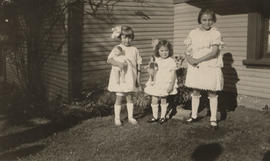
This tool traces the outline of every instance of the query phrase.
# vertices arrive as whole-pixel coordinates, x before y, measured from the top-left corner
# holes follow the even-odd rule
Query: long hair
[[[168,48],[169,52],[169,56],[168,57],[172,56],[173,54],[173,48],[170,42],[166,40],[159,40],[158,44],[156,45],[155,50],[154,49],[155,55],[156,57],[160,57],[159,51],[160,47],[164,46]]]

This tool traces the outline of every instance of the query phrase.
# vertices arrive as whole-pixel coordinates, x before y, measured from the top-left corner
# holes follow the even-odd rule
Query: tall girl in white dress
[[[151,105],[153,114],[153,118],[147,122],[151,122],[150,123],[159,121],[160,124],[162,124],[166,121],[165,117],[167,110],[168,105],[167,100],[167,96],[176,94],[177,92],[176,70],[177,68],[175,60],[170,57],[173,55],[173,51],[172,46],[167,40],[160,40],[162,41],[157,41],[157,43],[154,48],[155,52],[155,57],[158,69],[155,76],[154,82],[152,82],[151,77],[146,84],[146,88],[144,89],[145,93],[146,93],[152,96],[152,100]],[[161,112],[160,119],[158,119],[158,113],[159,101],[160,99]]]
[[[137,121],[134,119],[133,114],[134,107],[133,102],[133,97],[132,93],[138,91],[140,82],[140,66],[142,63],[142,59],[137,48],[131,45],[131,43],[134,39],[134,32],[131,27],[127,26],[116,26],[113,30],[112,38],[117,38],[120,42],[120,44],[113,48],[111,52],[108,57],[107,62],[112,65],[112,69],[110,75],[108,89],[111,92],[116,92],[116,98],[114,108],[115,119],[114,119],[116,127],[122,124],[120,119],[120,115],[123,97],[126,97],[127,104],[128,120],[131,124],[137,124]],[[119,58],[119,49],[120,47],[125,57],[124,60],[126,61],[122,61]],[[119,69],[126,72],[124,72],[124,79],[120,79]]]
[[[213,25],[216,21],[216,16],[214,12],[208,9],[203,9],[199,12],[198,19],[199,27],[195,29],[191,30],[187,38],[184,42],[187,48],[186,53],[186,59],[188,63],[187,73],[186,78],[185,85],[193,89],[192,96],[192,112],[191,117],[186,122],[193,122],[198,121],[197,116],[198,109],[201,95],[199,91],[204,90],[208,91],[208,96],[210,104],[210,109],[211,113],[210,122],[211,127],[217,128],[217,112],[218,98],[217,91],[223,90],[223,77],[221,69],[223,67],[222,56],[220,50],[223,45],[222,38],[220,32]]]

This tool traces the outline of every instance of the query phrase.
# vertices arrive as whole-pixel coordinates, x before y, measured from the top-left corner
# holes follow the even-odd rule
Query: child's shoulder
[[[222,36],[221,35],[221,34],[219,30],[217,29],[219,28],[214,27],[212,29],[211,27],[210,33],[210,37],[214,38]]]
[[[157,62],[159,62],[172,65],[176,62],[175,61],[172,57],[169,57],[165,59],[158,57],[157,60]]]
[[[193,37],[194,36],[198,35],[201,31],[199,28],[199,27],[192,29],[189,34],[189,36]]]
[[[169,56],[168,61],[173,64],[176,63],[175,59],[171,57],[170,58]]]
[[[129,47],[125,47],[125,50],[129,52],[133,52],[138,53],[140,51],[134,46],[127,46]]]

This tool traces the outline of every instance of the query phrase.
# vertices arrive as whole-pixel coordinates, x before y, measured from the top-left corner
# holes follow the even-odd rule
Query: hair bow
[[[152,45],[154,51],[159,42],[159,39],[152,39]]]
[[[112,28],[113,33],[112,33],[111,37],[114,39],[117,39],[121,33],[121,28],[123,27],[119,26],[116,26]]]

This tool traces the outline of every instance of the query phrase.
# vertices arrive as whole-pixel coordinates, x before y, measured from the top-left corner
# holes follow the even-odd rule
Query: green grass
[[[59,119],[55,119],[49,120],[34,110],[34,113],[25,112],[18,107],[10,106],[10,110],[2,105],[7,106],[9,99],[1,96],[0,125],[0,161],[12,160],[29,161],[61,161],[65,160],[70,161],[270,161],[270,113],[265,111],[258,111],[249,109],[242,107],[237,107],[236,110],[228,113],[226,120],[219,122],[220,128],[215,131],[209,127],[209,117],[205,116],[198,122],[193,124],[185,124],[180,120],[172,119],[162,125],[156,123],[150,124],[146,121],[151,118],[151,113],[138,109],[135,112],[139,124],[134,126],[127,122],[125,110],[122,113],[123,126],[119,127],[114,126],[112,115],[98,117],[80,109],[73,109],[64,115],[59,115]],[[17,109],[18,112],[12,110]]]
[[[259,111],[256,111],[239,107],[236,111],[228,113],[228,118],[224,121],[220,122],[220,128],[216,131],[210,128],[208,124],[209,117],[205,117],[197,123],[191,125],[185,124],[179,120],[170,120],[162,125],[157,123],[153,124],[146,123],[146,119],[150,119],[151,115],[138,119],[140,124],[135,126],[127,123],[127,119],[124,119],[124,125],[116,128],[113,124],[113,117],[111,116],[94,118],[86,120],[70,128],[62,128],[62,130],[56,131],[46,132],[50,126],[42,125],[46,127],[34,131],[40,138],[33,139],[14,146],[10,149],[2,149],[0,154],[0,160],[6,158],[13,159],[19,156],[21,161],[58,161],[62,160],[79,161],[83,161],[87,160],[92,161],[124,161],[128,160],[135,161],[168,161],[215,161],[264,161],[269,160],[270,146],[270,114]],[[19,137],[26,136],[28,132],[30,136],[34,135],[29,129],[18,134],[17,133],[5,136],[1,136],[0,141],[4,138],[13,137],[13,139],[25,139]],[[13,136],[11,135],[17,135],[17,138]],[[122,118],[125,118],[124,113]]]

